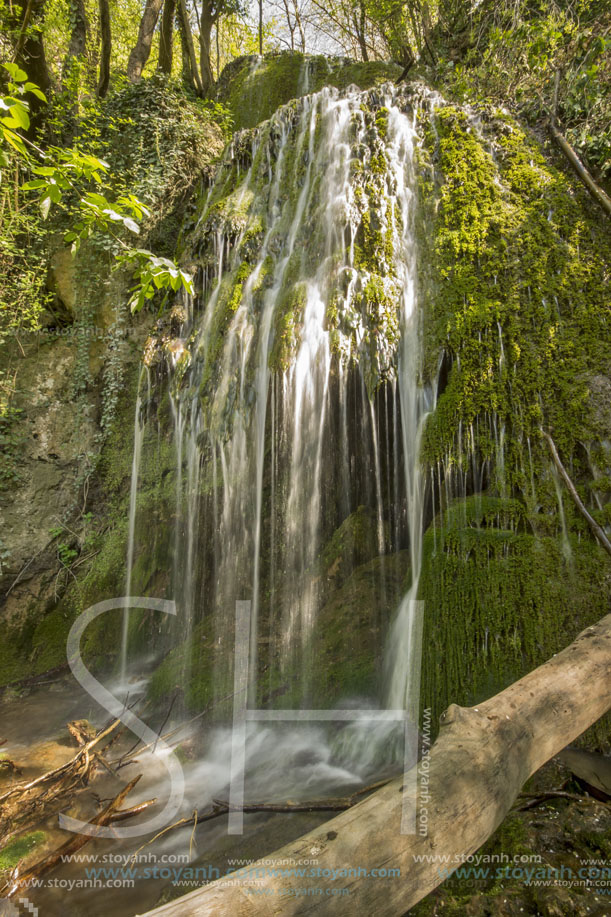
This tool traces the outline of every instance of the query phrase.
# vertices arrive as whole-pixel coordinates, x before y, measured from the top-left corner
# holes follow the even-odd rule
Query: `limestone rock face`
[[[3,540],[11,549],[11,569],[18,570],[50,540],[49,531],[62,517],[73,493],[80,457],[95,451],[96,428],[93,405],[88,413],[79,410],[72,395],[74,370],[77,356],[73,341],[61,340],[46,342],[35,344],[21,365],[19,379],[21,392],[16,399],[17,407],[24,411],[21,429],[22,437],[19,446],[19,479],[16,486],[2,497],[2,518]]]
[[[57,305],[69,320],[74,320],[76,314],[77,300],[77,294],[75,272],[75,261],[70,248],[62,246],[56,249],[51,256],[49,266],[47,285],[50,290],[55,293]]]

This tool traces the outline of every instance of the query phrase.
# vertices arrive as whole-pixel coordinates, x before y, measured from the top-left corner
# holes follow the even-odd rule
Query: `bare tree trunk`
[[[160,42],[158,66],[158,70],[164,74],[171,75],[173,58],[173,33],[176,8],[176,0],[164,0],[162,19],[160,34]]]
[[[190,24],[185,0],[178,0],[178,17],[181,34],[182,54],[182,75],[183,81],[188,87],[197,91],[199,95],[203,95],[203,89],[199,73]]]
[[[378,917],[395,917],[406,912],[442,882],[467,856],[475,852],[502,822],[527,778],[608,711],[611,706],[611,614],[596,625],[583,631],[569,647],[491,699],[471,709],[451,705],[441,718],[441,731],[425,762],[333,819],[268,856],[275,862],[297,862],[315,853],[318,867],[307,876],[278,875],[264,866],[270,859],[250,864],[246,883],[257,877],[256,896],[234,879],[228,884],[222,878],[148,914],[160,917],[250,917],[283,913],[283,917],[304,917],[315,910],[318,917],[351,917],[355,914],[374,914]],[[373,869],[385,869],[383,884],[370,878]],[[418,833],[400,833],[407,813],[407,826]]]
[[[296,26],[296,23],[293,23],[290,12],[288,0],[283,0],[283,2],[286,18],[287,26],[290,36],[290,47],[293,51],[295,47],[294,40],[294,34]]]
[[[360,50],[362,59],[366,63],[369,59],[366,37],[366,12],[364,0],[360,0],[358,15],[355,9],[353,13],[353,20],[356,36]]]
[[[112,46],[112,38],[109,0],[99,0],[100,29],[101,33],[101,51],[98,86],[97,93],[100,98],[104,98],[108,91],[110,79],[110,69]]]
[[[199,35],[200,49],[200,68],[202,88],[204,95],[208,94],[214,85],[214,79],[211,62],[211,36],[212,28],[215,23],[215,17],[211,16],[210,4],[204,0],[200,22],[200,31]]]
[[[154,33],[163,1],[164,0],[147,0],[140,24],[137,42],[130,54],[127,69],[127,74],[130,81],[135,83],[139,81],[150,54]]]
[[[299,8],[299,0],[294,0],[295,18],[296,24],[299,32],[300,38],[300,51],[305,54],[306,52],[306,41],[305,32]]]
[[[217,81],[221,73],[220,61],[221,60],[220,53],[220,22],[217,18],[215,29],[216,58],[216,67]]]

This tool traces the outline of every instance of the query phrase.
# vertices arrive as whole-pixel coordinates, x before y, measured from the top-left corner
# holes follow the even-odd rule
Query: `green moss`
[[[232,112],[236,130],[253,127],[272,116],[279,107],[293,99],[329,86],[344,89],[351,85],[366,89],[397,78],[401,71],[398,65],[376,61],[360,63],[347,61],[342,58],[331,58],[305,55],[295,52],[268,53],[263,59],[252,57],[239,58],[226,67],[219,82],[218,99],[227,105]]]
[[[45,841],[47,835],[42,831],[35,831],[9,842],[0,852],[0,872],[7,872],[12,869],[33,850]]]
[[[334,533],[323,549],[321,555],[321,563],[326,579],[336,583],[342,583],[352,570],[374,558],[379,552],[377,521],[371,512],[366,506],[360,506],[356,511],[348,516]]]
[[[299,334],[306,298],[306,285],[302,282],[298,282],[290,288],[274,315],[274,338],[269,360],[270,370],[281,372],[289,368],[293,361],[299,345]]]
[[[19,645],[20,635],[16,628],[12,628],[3,622],[0,625],[0,643],[3,648],[0,658],[0,685],[6,685],[18,681],[27,674],[26,666],[26,662],[21,653]]]
[[[201,711],[212,704],[215,699],[230,694],[233,675],[233,644],[220,646],[216,641],[209,625],[203,624],[196,628],[190,642],[184,641],[169,653],[154,673],[149,684],[149,695],[153,702],[159,702],[172,695],[177,688],[184,688],[183,699],[186,709]],[[212,718],[223,717],[231,706],[231,702],[216,707]]]
[[[388,109],[384,107],[380,107],[377,111],[375,117],[376,128],[378,134],[382,139],[386,139],[388,128]]]
[[[533,535],[525,508],[520,502],[479,496],[453,503],[425,534],[419,597],[425,601],[423,677],[423,706],[431,708],[434,722],[451,701],[466,706],[493,695],[562,649],[580,630],[602,618],[608,608],[609,590],[601,548],[587,539],[570,538],[570,559],[556,537]]]
[[[377,557],[367,563],[355,567],[345,582],[332,593],[319,612],[316,630],[310,648],[312,703],[322,706],[331,706],[345,696],[378,696],[381,688],[384,635],[391,617],[403,592],[406,571],[409,565],[409,552],[400,552],[393,555]],[[366,544],[360,544],[365,553]]]
[[[420,183],[426,227],[421,227],[421,239],[433,253],[424,286],[429,372],[442,348],[453,362],[448,382],[424,434],[424,457],[432,463],[469,454],[469,426],[476,418],[493,417],[506,428],[505,464],[511,478],[505,483],[520,487],[520,469],[524,466],[526,437],[530,438],[537,468],[543,463],[538,432],[541,423],[551,427],[562,454],[570,457],[580,439],[589,439],[584,409],[588,374],[605,371],[608,364],[608,332],[609,306],[605,291],[605,260],[611,250],[580,194],[574,194],[568,180],[545,161],[537,147],[509,117],[485,112],[482,135],[461,110],[448,105],[435,114],[436,132],[425,131],[424,166],[436,159],[435,183],[426,179]],[[485,438],[477,445],[483,458],[493,449]]]

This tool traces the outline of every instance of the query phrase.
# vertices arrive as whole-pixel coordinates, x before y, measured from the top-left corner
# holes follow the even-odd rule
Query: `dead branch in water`
[[[58,809],[63,803],[65,799],[83,791],[87,788],[98,764],[108,766],[97,750],[99,743],[112,733],[120,722],[116,720],[102,730],[92,738],[88,738],[83,724],[75,723],[69,724],[68,729],[78,742],[85,742],[70,760],[32,780],[15,783],[8,787],[0,797],[0,842],[4,844],[15,835]]]
[[[80,849],[91,840],[91,835],[78,833],[74,835],[65,843],[28,869],[21,873],[18,866],[14,869],[8,882],[0,891],[0,896],[10,898],[19,891],[28,887],[29,883],[50,871]],[[88,823],[91,825],[102,826],[108,825],[117,820],[127,817],[131,814],[130,810],[118,811],[128,795],[141,778],[141,774],[130,781],[108,805]]]
[[[333,798],[305,801],[297,801],[250,803],[239,806],[231,805],[226,801],[213,799],[211,808],[203,810],[195,810],[192,815],[187,816],[168,826],[140,847],[132,856],[134,860],[138,853],[148,845],[171,831],[192,825],[196,826],[200,823],[212,820],[225,815],[232,811],[241,811],[245,813],[259,813],[263,812],[280,813],[312,812],[319,811],[343,811],[355,805],[361,797],[386,785],[393,778],[389,777],[359,789],[347,797]]]

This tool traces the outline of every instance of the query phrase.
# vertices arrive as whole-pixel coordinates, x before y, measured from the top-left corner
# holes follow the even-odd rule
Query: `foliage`
[[[177,292],[182,288],[189,294],[193,293],[192,279],[188,273],[178,268],[174,262],[166,258],[154,256],[150,251],[142,249],[132,249],[119,257],[119,263],[134,266],[134,276],[138,280],[131,292],[130,304],[132,311],[137,312],[144,306],[147,301],[152,299],[158,290],[163,290]]]
[[[52,204],[68,210],[74,225],[63,237],[76,250],[81,242],[97,232],[109,234],[118,244],[122,253],[116,257],[118,266],[132,265],[137,283],[132,292],[132,304],[137,310],[159,290],[178,290],[181,286],[190,291],[190,277],[167,258],[160,259],[146,249],[132,249],[116,232],[121,228],[136,234],[140,233],[140,221],[150,213],[145,205],[129,192],[111,201],[98,190],[88,190],[88,184],[102,188],[103,175],[108,171],[108,163],[76,148],[49,147],[44,152],[18,131],[29,129],[28,103],[22,96],[28,92],[44,99],[37,87],[27,80],[27,74],[12,64],[4,64],[11,78],[8,88],[13,95],[0,97],[0,108],[8,113],[0,118],[2,134],[8,147],[1,151],[5,166],[16,155],[35,177],[21,185],[21,191],[37,193],[42,218],[47,219]]]
[[[503,0],[487,0],[468,16],[463,9],[452,7],[438,25],[436,35],[439,58],[436,73],[444,92],[460,100],[485,101],[506,105],[530,121],[547,120],[557,104],[557,115],[569,141],[601,177],[609,177],[611,170],[611,77],[609,21],[608,8],[595,0],[579,0],[571,4],[556,0],[507,2]]]

